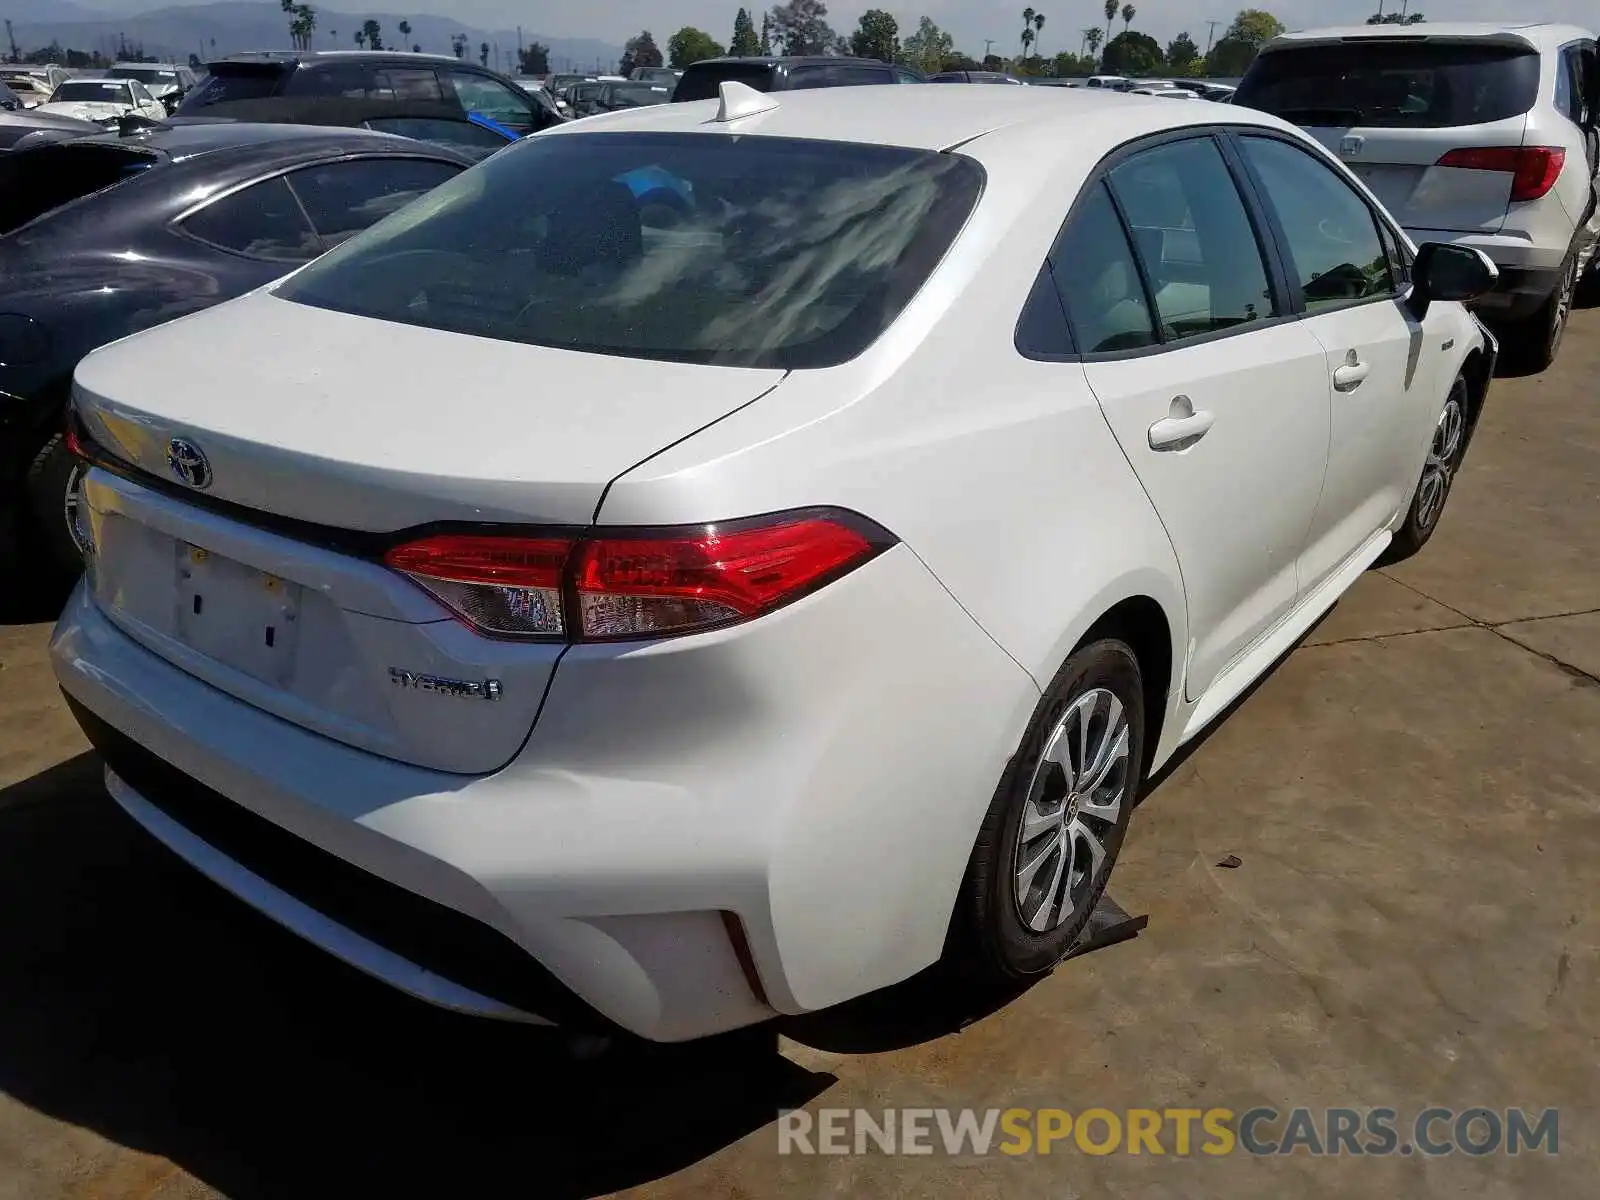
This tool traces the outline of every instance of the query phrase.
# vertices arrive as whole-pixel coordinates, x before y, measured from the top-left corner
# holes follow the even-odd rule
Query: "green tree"
[[[410,42],[410,35],[412,31],[412,27],[409,21],[403,19],[398,23],[397,28],[402,38],[402,44]]]
[[[1006,64],[1003,58],[990,52],[983,59],[981,65],[981,69],[988,71],[994,71],[998,72],[1006,70]]]
[[[1033,26],[1033,21],[1036,11],[1030,6],[1024,9],[1022,15],[1023,26],[1020,41],[1021,52],[1019,56],[1019,61],[1027,56],[1028,48],[1034,37]]]
[[[451,36],[451,46],[454,56],[459,59],[464,59],[468,44],[468,37],[463,33],[458,33]]]
[[[480,65],[487,67],[490,51],[490,44],[486,41],[480,43],[479,51],[480,55]]]
[[[710,34],[696,28],[686,26],[680,29],[668,39],[668,64],[674,68],[684,68],[695,62],[722,56],[725,50]]]
[[[728,50],[730,55],[742,57],[751,57],[762,53],[761,41],[757,34],[749,12],[741,6],[735,16],[732,40]]]
[[[764,14],[761,28],[760,41],[760,55],[767,56],[772,55],[773,47],[771,29],[770,14]]]
[[[619,67],[619,73],[627,77],[636,67],[659,67],[664,65],[663,57],[650,31],[646,30],[625,43],[624,54]]]
[[[1212,48],[1206,64],[1206,71],[1213,76],[1242,76],[1264,43],[1284,32],[1284,24],[1265,10],[1246,9],[1240,11],[1223,35]]]
[[[1092,63],[1097,60],[1098,52],[1105,35],[1098,27],[1089,27],[1082,30],[1082,42],[1083,52]],[[1094,73],[1091,68],[1090,74]]]
[[[518,51],[520,73],[526,76],[549,74],[549,46],[535,41]]]
[[[357,30],[353,35],[353,39],[358,47],[365,48],[366,36],[362,30]]]
[[[1106,72],[1130,76],[1150,75],[1161,70],[1164,64],[1162,51],[1155,39],[1146,34],[1129,31],[1123,31],[1106,44],[1102,60],[1102,67]]]
[[[1104,41],[1109,42],[1112,36],[1111,32],[1112,26],[1117,14],[1119,6],[1118,0],[1105,0],[1103,9],[1106,20],[1106,24],[1104,36]]]
[[[1125,32],[1131,27],[1131,22],[1136,14],[1136,9],[1133,4],[1127,3],[1122,6],[1120,14],[1124,22]]]
[[[1166,52],[1167,67],[1173,74],[1188,75],[1201,64],[1201,54],[1198,47],[1186,30],[1169,42]]]
[[[819,55],[831,53],[840,39],[826,20],[828,9],[824,0],[791,0],[788,4],[775,6],[769,12],[771,36],[785,55]]]
[[[1096,60],[1092,54],[1080,54],[1062,50],[1050,62],[1050,75],[1059,78],[1065,78],[1095,74]]]
[[[850,36],[850,52],[857,57],[875,59],[888,63],[895,61],[899,50],[898,22],[890,13],[881,9],[869,9],[860,17],[857,30]]]
[[[1033,20],[1034,36],[1032,43],[1035,56],[1041,55],[1040,42],[1042,38],[1042,31],[1046,21],[1046,14],[1036,11]]]
[[[941,29],[929,17],[920,18],[917,30],[904,39],[902,50],[903,59],[908,65],[929,74],[939,71],[945,59],[954,53],[953,37]]]
[[[378,51],[384,49],[383,45],[380,25],[377,20],[369,18],[364,21],[362,27],[369,50]]]

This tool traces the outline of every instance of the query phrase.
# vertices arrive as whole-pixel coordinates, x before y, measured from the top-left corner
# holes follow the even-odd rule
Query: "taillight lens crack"
[[[602,641],[674,636],[748,621],[800,598],[870,560],[895,541],[891,534],[857,514],[837,509],[805,509],[745,520],[666,529],[594,530],[579,536],[478,533],[433,535],[395,547],[384,556],[386,564],[408,576],[464,622],[485,636],[516,639]]]

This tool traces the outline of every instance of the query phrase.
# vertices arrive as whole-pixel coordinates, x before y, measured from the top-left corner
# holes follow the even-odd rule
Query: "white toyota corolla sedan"
[[[839,1003],[955,955],[968,977],[1023,981],[1060,961],[1106,885],[1143,782],[1283,654],[1373,562],[1414,553],[1433,533],[1485,396],[1496,347],[1462,305],[1493,283],[1493,266],[1471,249],[1412,245],[1351,174],[1291,126],[1250,110],[1044,88],[875,88],[760,94],[726,83],[718,100],[598,116],[512,146],[275,285],[91,353],[75,375],[73,444],[85,459],[87,573],[55,630],[54,669],[105,764],[110,795],[147,830],[217,883],[334,955],[421,998],[462,1011],[682,1040]]]

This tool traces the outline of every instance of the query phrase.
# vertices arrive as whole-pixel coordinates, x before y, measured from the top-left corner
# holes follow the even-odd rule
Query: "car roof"
[[[1161,130],[1189,125],[1252,124],[1293,132],[1294,126],[1262,112],[1209,105],[1174,105],[1155,98],[1083,89],[1012,87],[980,88],[874,87],[871,105],[863,105],[855,88],[838,87],[759,94],[771,108],[732,122],[717,123],[718,100],[683,102],[594,116],[543,131],[538,138],[621,132],[664,132],[786,137],[945,150],[1003,128],[1030,127],[1040,133],[1039,145],[1067,154],[1079,149],[1101,155],[1107,146]]]
[[[773,66],[778,65],[800,65],[849,63],[854,64],[868,63],[875,66],[888,66],[880,60],[846,56],[785,56],[781,55],[737,56],[724,55],[708,59],[698,60],[687,69],[711,64],[736,63]]]
[[[180,70],[179,64],[168,62],[155,62],[121,61],[112,64],[109,69],[132,68],[140,68],[160,70]]]
[[[284,65],[307,65],[322,61],[362,60],[379,61],[417,61],[440,62],[469,67],[479,66],[449,55],[383,50],[327,50],[302,52],[296,51],[263,50],[238,52],[212,61],[209,66],[236,64],[255,64],[278,63]]]
[[[321,142],[341,146],[412,150],[423,148],[433,151],[439,149],[431,144],[376,131],[339,127],[275,124],[217,119],[179,117],[126,135],[114,130],[77,139],[73,143],[124,145],[154,149],[174,158],[186,158],[219,151],[279,145],[289,148],[308,147],[313,143]]]
[[[1541,50],[1550,50],[1576,40],[1594,40],[1594,33],[1574,25],[1551,23],[1510,24],[1482,22],[1430,22],[1413,25],[1367,25],[1315,28],[1282,34],[1265,44],[1263,50],[1281,49],[1289,46],[1320,43],[1327,44],[1358,40],[1419,41],[1490,41],[1504,43],[1522,42]]]

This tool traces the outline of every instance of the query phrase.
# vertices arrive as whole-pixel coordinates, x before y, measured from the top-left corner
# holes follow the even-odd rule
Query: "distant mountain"
[[[15,40],[24,52],[56,42],[65,48],[114,53],[121,38],[151,54],[184,62],[192,52],[204,59],[245,50],[291,49],[287,18],[274,0],[237,0],[164,8],[149,12],[110,15],[60,0],[2,0],[0,13],[13,19]],[[452,35],[465,34],[469,44],[468,57],[478,62],[482,43],[491,45],[490,65],[504,71],[514,67],[518,38],[516,29],[484,29],[461,25],[449,18],[426,14],[406,15],[383,12],[343,12],[317,7],[318,23],[312,49],[357,49],[353,36],[368,19],[378,20],[385,48],[406,49],[419,44],[424,52],[450,54]],[[523,29],[523,43],[538,41],[549,46],[552,70],[614,67],[623,49],[596,39],[545,38],[532,29]],[[409,37],[402,39],[397,27],[402,19],[411,24]],[[106,4],[134,3],[138,0],[104,0]]]

